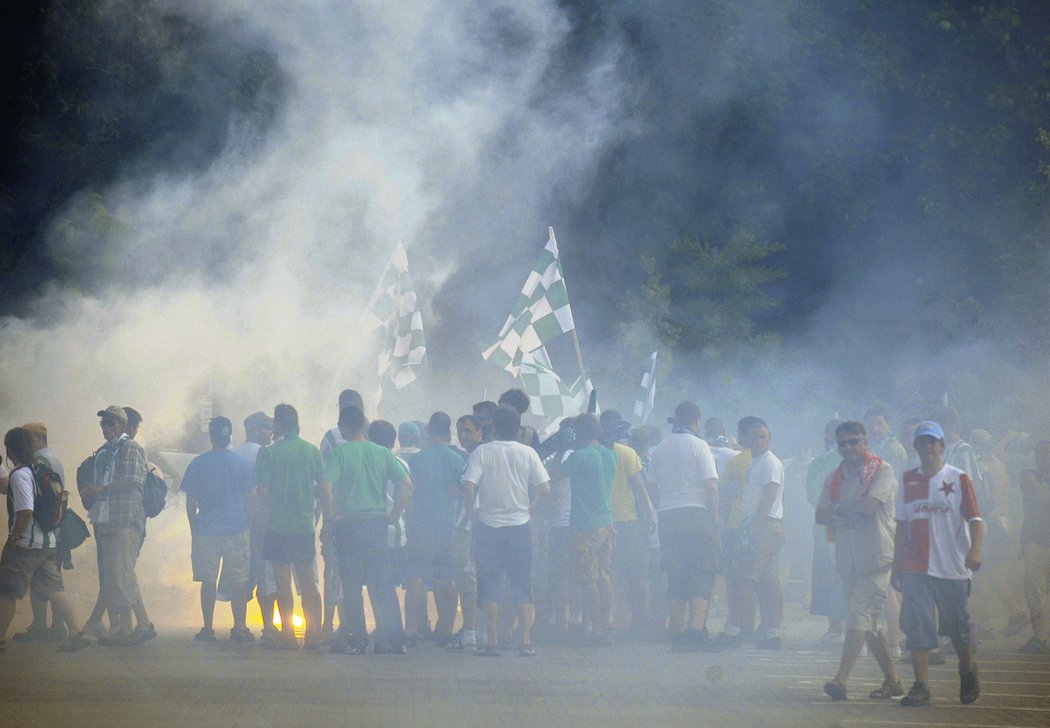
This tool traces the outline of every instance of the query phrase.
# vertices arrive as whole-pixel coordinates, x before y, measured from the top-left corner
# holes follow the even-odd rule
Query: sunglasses
[[[854,447],[865,441],[865,438],[855,437],[836,441],[839,448],[844,447]]]

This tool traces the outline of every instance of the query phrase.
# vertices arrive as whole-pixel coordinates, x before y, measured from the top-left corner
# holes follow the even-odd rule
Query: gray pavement
[[[539,645],[537,658],[520,658],[514,653],[491,659],[446,652],[426,642],[405,656],[350,656],[308,652],[281,652],[227,642],[222,629],[217,644],[194,643],[189,627],[162,629],[157,640],[136,648],[92,647],[73,655],[54,654],[54,645],[11,643],[0,661],[3,695],[0,725],[7,726],[443,726],[734,726],[959,726],[1050,726],[1050,656],[1026,656],[1016,653],[1018,639],[982,643],[978,657],[984,692],[976,705],[959,706],[957,673],[953,658],[944,666],[930,668],[934,706],[907,710],[894,701],[873,701],[865,696],[882,682],[873,658],[862,656],[850,682],[850,701],[832,704],[820,690],[836,668],[838,651],[818,646],[819,621],[798,615],[784,635],[784,649],[778,653],[759,652],[749,647],[719,654],[670,654],[667,645],[625,641],[604,649]],[[902,680],[910,686],[911,666],[901,665]]]

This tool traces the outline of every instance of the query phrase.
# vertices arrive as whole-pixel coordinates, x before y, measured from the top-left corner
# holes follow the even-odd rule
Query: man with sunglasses
[[[99,554],[100,603],[109,609],[111,622],[110,633],[101,643],[114,646],[133,646],[143,642],[132,630],[132,608],[142,601],[135,570],[145,526],[143,489],[147,471],[145,452],[128,434],[128,416],[123,407],[112,405],[98,412],[102,434],[106,441],[94,457],[93,484],[82,489],[81,494],[94,502],[88,514],[94,526]]]
[[[816,511],[816,522],[834,530],[836,568],[841,579],[848,607],[845,639],[839,669],[835,677],[824,685],[824,692],[834,700],[847,699],[846,682],[866,640],[884,675],[883,686],[870,694],[870,698],[885,699],[901,695],[903,691],[894,667],[882,621],[888,592],[894,545],[894,507],[897,485],[892,466],[869,450],[864,426],[860,422],[848,421],[838,425],[835,431],[835,442],[843,462],[827,477]]]

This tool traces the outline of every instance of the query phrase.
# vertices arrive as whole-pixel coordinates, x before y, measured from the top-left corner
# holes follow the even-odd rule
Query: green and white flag
[[[421,315],[411,278],[408,272],[407,254],[403,245],[399,241],[391,255],[382,277],[368,304],[366,314],[366,326],[381,339],[382,347],[378,362],[378,371],[381,381],[387,376],[397,389],[401,389],[416,379],[415,367],[421,366],[425,361],[426,348]]]
[[[549,419],[578,415],[584,410],[589,390],[584,386],[567,386],[553,369],[545,348],[541,347],[532,352],[522,353],[520,360],[519,374],[524,390],[530,397],[530,409],[532,413]]]
[[[649,369],[643,374],[642,379],[637,391],[634,407],[634,416],[640,420],[640,424],[645,425],[654,408],[656,389],[656,371],[657,351],[651,353]]]
[[[498,364],[513,375],[517,375],[524,354],[533,352],[559,335],[574,330],[574,324],[566,288],[561,269],[557,244],[553,228],[549,226],[549,239],[538,261],[531,271],[511,312],[499,335],[498,341],[482,353],[485,359]]]

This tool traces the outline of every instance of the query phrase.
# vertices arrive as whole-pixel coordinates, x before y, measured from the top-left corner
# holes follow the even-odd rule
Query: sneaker
[[[819,642],[822,647],[827,647],[841,645],[844,640],[843,633],[840,631],[834,631],[830,629],[820,638]]]
[[[1022,632],[1030,625],[1030,618],[1028,614],[1018,612],[1010,617],[1004,632],[1005,637],[1013,637]]]
[[[1025,654],[1045,654],[1050,652],[1050,648],[1047,641],[1032,637],[1029,641],[1019,648],[1019,652]]]
[[[965,673],[960,672],[960,702],[965,705],[971,704],[976,701],[980,693],[980,687],[977,667],[975,663],[969,672]]]
[[[82,632],[69,638],[55,650],[60,653],[72,653],[77,652],[89,646],[90,642]]]
[[[56,624],[46,630],[44,641],[51,642],[65,642],[69,636],[68,632],[64,624]]]
[[[83,627],[81,631],[84,635],[98,639],[106,635],[106,627],[100,622],[87,622]]]
[[[204,627],[193,637],[194,641],[201,642],[216,642],[216,637],[213,628]]]
[[[33,622],[26,631],[12,635],[12,640],[16,642],[27,642],[44,641],[48,639],[49,628],[43,627],[39,627]]]
[[[133,638],[137,640],[140,645],[155,638],[158,635],[152,622],[144,627],[140,625],[136,628],[132,634]]]
[[[489,645],[484,647],[479,647],[475,653],[476,656],[481,657],[499,657],[501,653],[500,647],[495,645]]]
[[[740,647],[743,641],[743,638],[741,633],[732,636],[723,632],[716,637],[714,641],[719,647],[719,649],[732,649]]]
[[[248,627],[233,627],[230,632],[230,640],[236,642],[252,642],[256,639]]]
[[[779,637],[770,637],[759,641],[755,644],[756,649],[764,650],[777,651],[781,651],[781,641]]]
[[[874,699],[890,699],[894,697],[902,696],[904,692],[899,678],[896,682],[892,683],[887,680],[884,681],[881,687],[873,691],[869,694],[869,698]]]
[[[906,707],[913,707],[926,706],[930,704],[931,697],[927,685],[919,682],[915,682],[907,695],[902,698],[901,702],[901,706]]]
[[[822,690],[834,701],[843,701],[847,700],[847,691],[846,686],[837,680],[833,679],[825,683]]]
[[[109,646],[124,647],[137,646],[142,644],[133,633],[119,632],[120,631],[106,635],[99,639],[98,643],[103,646]]]

